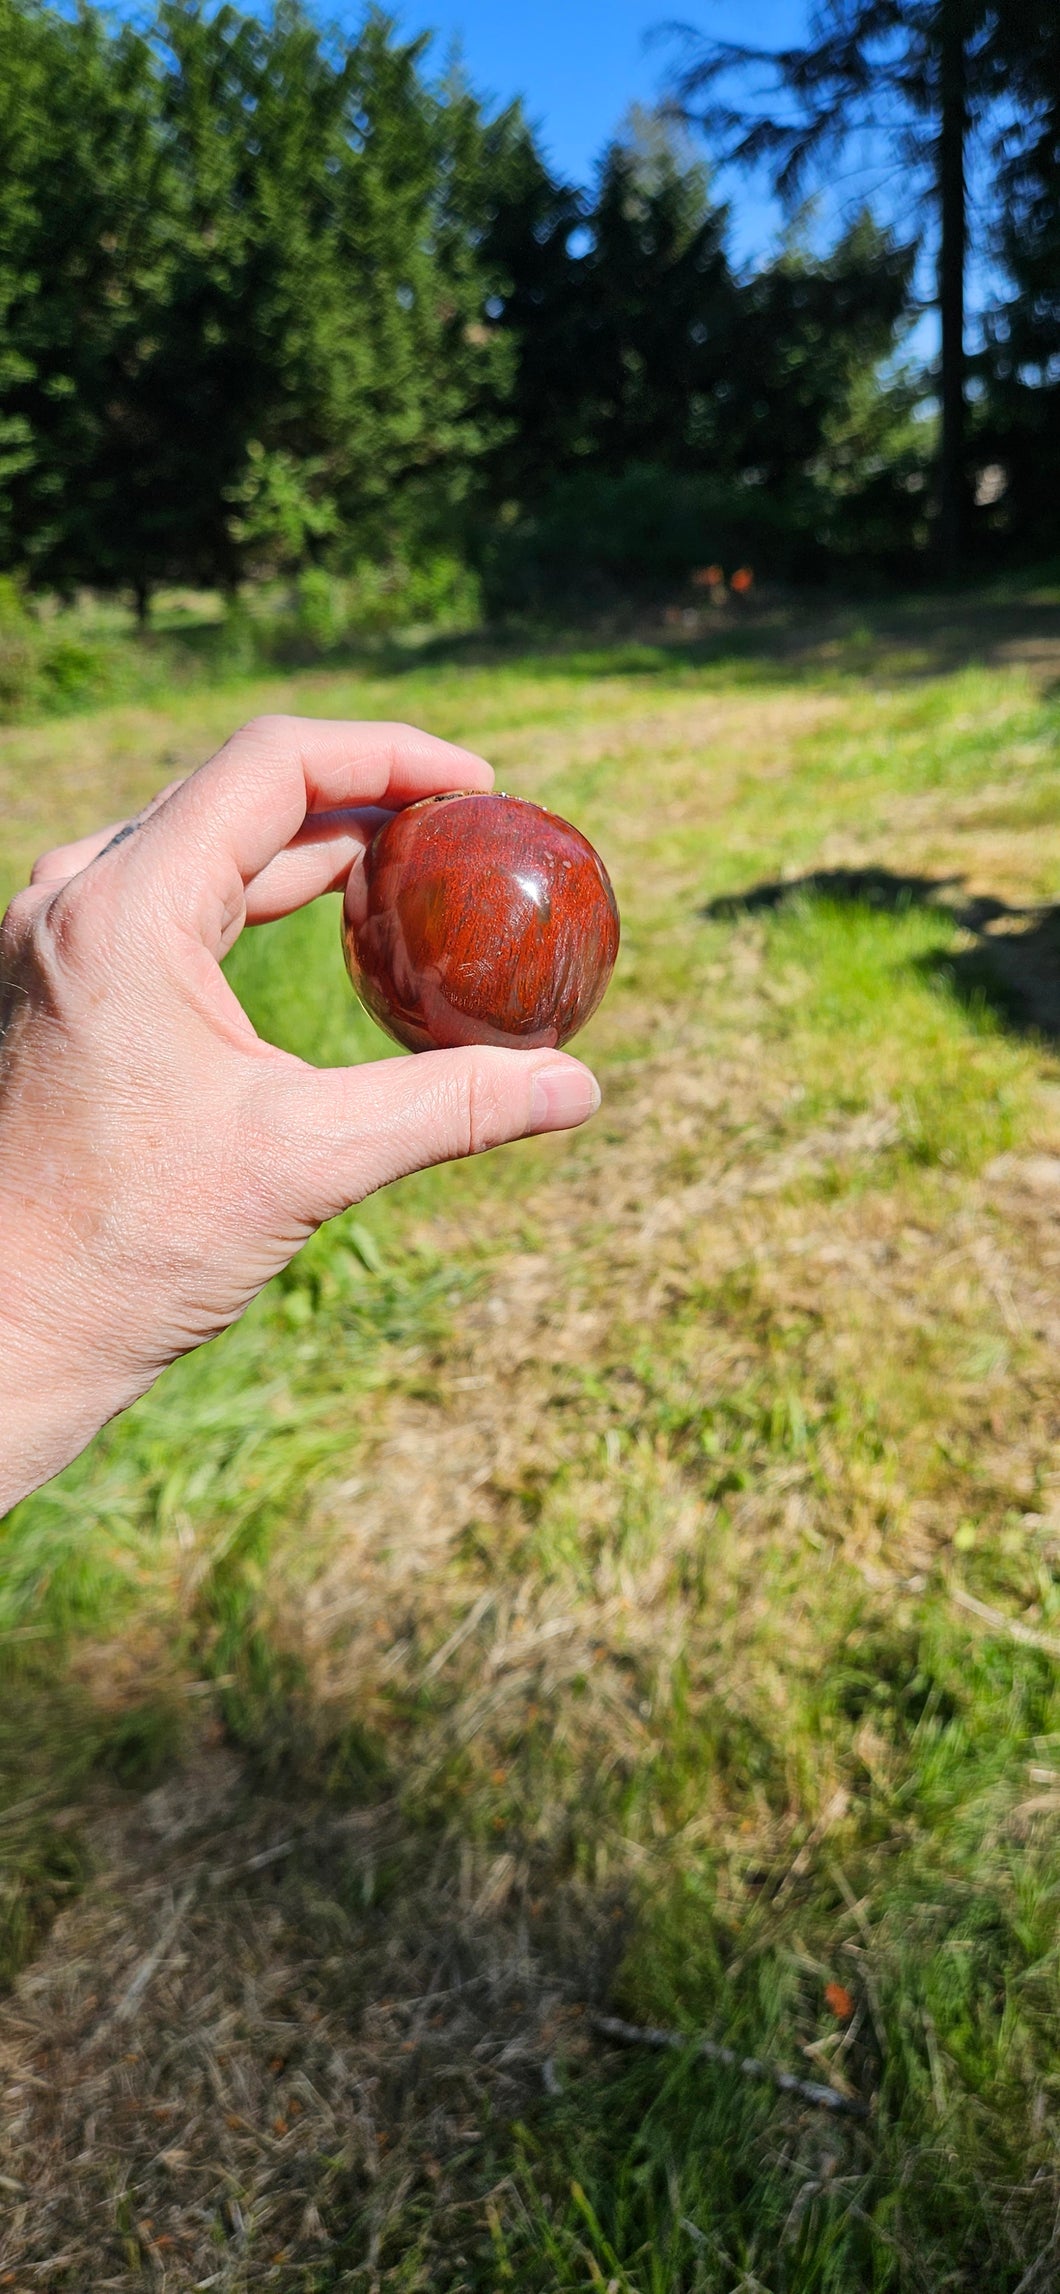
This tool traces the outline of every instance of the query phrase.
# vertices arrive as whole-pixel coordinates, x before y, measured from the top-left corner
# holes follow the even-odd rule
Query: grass
[[[569,2290],[693,2294],[1044,2294],[1059,2272],[1056,1899],[1060,1885],[1060,1519],[1055,1442],[1060,956],[1054,925],[1058,631],[1044,606],[969,604],[707,635],[411,657],[399,675],[362,665],[9,730],[0,743],[11,887],[40,843],[127,809],[257,707],[413,718],[485,750],[506,786],[572,814],[612,865],[625,925],[617,982],[586,1040],[606,1097],[591,1131],[403,1183],[323,1233],[235,1331],[184,1364],[3,1529],[0,1956],[13,1991],[4,2039],[9,2216],[0,2251],[13,2285]],[[262,1032],[325,1063],[384,1048],[347,998],[331,903],[240,942],[230,973]],[[595,2008],[716,2038],[860,2097],[869,2117],[833,2118],[702,2061],[609,2048],[591,2024]]]
[[[443,554],[414,564],[370,569],[343,581],[315,568],[291,584],[270,584],[225,600],[217,591],[173,590],[155,593],[149,626],[138,627],[126,601],[87,593],[71,604],[54,597],[30,598],[16,579],[0,575],[0,723],[32,722],[134,701],[165,706],[176,692],[223,687],[279,666],[291,670],[315,662],[391,652],[397,660],[432,634],[467,627],[478,613],[478,583],[459,563]]]

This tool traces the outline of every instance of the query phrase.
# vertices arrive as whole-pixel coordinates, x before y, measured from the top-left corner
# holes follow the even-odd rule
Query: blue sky
[[[721,36],[749,39],[768,46],[799,38],[809,16],[806,0],[690,0],[571,0],[451,0],[399,0],[399,20],[407,31],[435,30],[439,58],[451,41],[460,44],[473,85],[502,102],[521,95],[555,169],[577,182],[586,181],[596,156],[632,102],[651,103],[660,92],[670,46],[647,45],[647,34],[669,18],[692,20]],[[740,183],[738,216],[734,215],[733,251],[740,260],[760,253],[777,231],[777,212],[762,189]]]

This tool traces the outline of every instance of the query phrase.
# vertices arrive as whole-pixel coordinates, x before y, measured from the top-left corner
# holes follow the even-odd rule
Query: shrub
[[[321,567],[306,568],[294,583],[294,616],[274,626],[271,636],[263,629],[264,648],[287,659],[325,654],[416,625],[448,628],[471,625],[481,617],[481,592],[477,577],[460,556],[435,549],[382,560],[365,557],[355,560],[344,574]]]
[[[298,629],[314,649],[323,652],[341,642],[346,633],[347,617],[346,585],[322,567],[308,567],[299,575],[295,587],[295,616]]]
[[[539,605],[552,597],[599,586],[643,593],[663,589],[713,560],[729,565],[747,561],[770,572],[791,572],[794,537],[801,539],[808,524],[807,504],[781,501],[763,488],[637,464],[618,474],[588,472],[560,481],[537,509],[491,539],[485,554],[485,584],[490,603],[504,608]]]
[[[789,581],[826,579],[830,570],[854,555],[884,571],[899,571],[907,560],[918,510],[914,499],[884,475],[861,488],[841,495],[827,469],[816,475],[796,472],[781,485],[638,464],[616,473],[588,471],[560,480],[537,506],[488,535],[482,551],[485,595],[491,609],[545,608],[552,599],[568,605],[604,594],[658,595],[702,567],[751,565],[757,575]]]
[[[30,606],[16,577],[0,575],[0,719],[12,721],[27,715],[58,713],[103,699],[120,686],[122,680],[119,658],[112,643],[92,639],[61,624],[53,628],[40,620]]]
[[[0,579],[0,714],[15,714],[25,707],[31,696],[36,679],[37,661],[36,632],[20,587],[13,577],[4,574]]]
[[[459,556],[444,551],[426,550],[381,563],[361,559],[354,567],[347,588],[348,631],[351,639],[419,624],[451,627],[476,622],[482,610],[478,579]]]

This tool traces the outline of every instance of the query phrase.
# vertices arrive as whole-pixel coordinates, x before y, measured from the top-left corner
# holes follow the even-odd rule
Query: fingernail
[[[596,1112],[601,1102],[600,1088],[591,1072],[579,1063],[572,1060],[539,1069],[533,1077],[531,1097],[531,1130],[538,1131],[566,1128],[579,1124]]]

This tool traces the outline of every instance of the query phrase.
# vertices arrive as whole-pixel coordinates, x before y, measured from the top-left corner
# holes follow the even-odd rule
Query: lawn
[[[6,892],[41,844],[127,810],[258,708],[410,718],[489,754],[502,786],[568,813],[598,842],[615,879],[625,933],[613,990],[583,1041],[605,1091],[593,1126],[401,1184],[323,1232],[237,1329],[183,1365],[0,1531],[0,1956],[1,2284],[72,2294],[116,2287],[655,2294],[1045,2294],[1060,2281],[1060,1577],[1057,1343],[1060,1333],[1060,780],[1060,611],[983,603],[758,621],[552,649],[463,647],[177,696],[0,732]],[[333,902],[241,941],[228,968],[261,1032],[327,1063],[383,1050],[345,985]],[[837,2092],[837,2112],[717,2060],[619,2042],[600,2016],[709,2039]]]

